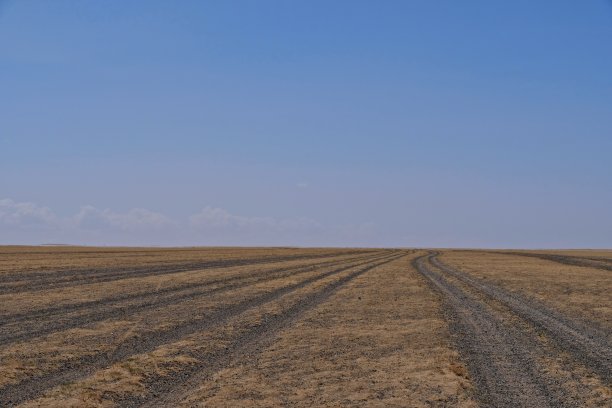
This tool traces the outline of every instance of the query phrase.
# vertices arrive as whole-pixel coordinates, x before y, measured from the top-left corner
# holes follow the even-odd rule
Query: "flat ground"
[[[192,248],[174,249],[55,247],[0,247],[0,407],[251,406],[546,407],[612,406],[612,251],[481,251],[358,249],[232,248]]]

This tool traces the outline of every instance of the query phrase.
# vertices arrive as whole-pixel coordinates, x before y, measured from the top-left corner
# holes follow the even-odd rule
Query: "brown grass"
[[[484,251],[445,251],[439,259],[477,277],[491,281],[513,291],[517,291],[536,298],[554,308],[575,318],[588,321],[608,329],[612,329],[612,273],[601,269],[561,264],[557,262],[530,257],[492,253]],[[564,254],[564,251],[550,251],[559,254]],[[602,251],[597,252],[600,256]]]
[[[0,274],[5,272],[36,271],[50,271],[88,268],[92,269],[101,268],[140,267],[150,265],[176,265],[187,264],[200,261],[238,259],[256,257],[272,257],[290,255],[327,254],[337,253],[339,249],[319,248],[242,248],[220,247],[168,248],[94,247],[56,246],[0,246]]]
[[[405,257],[378,267],[348,282],[325,301],[243,353],[235,353],[218,368],[201,378],[175,401],[174,406],[344,406],[475,407],[468,370],[453,348],[439,298],[409,263],[419,252]],[[296,260],[240,266],[201,269],[39,291],[0,295],[0,314],[33,312],[46,307],[102,299],[123,294],[144,294],[185,284],[198,284],[225,277],[250,276],[280,267],[289,268],[330,260],[346,261],[356,255],[343,255],[339,249],[255,248],[251,249],[217,248],[156,249],[144,248],[0,247],[0,274],[40,271],[52,273],[57,270],[138,267],[150,265],[181,265],[210,260],[303,255],[336,255],[332,258]],[[78,380],[49,389],[42,396],[23,405],[29,407],[113,407],[134,396],[151,397],[153,383],[168,381],[196,366],[206,373],[205,356],[221,355],[233,342],[267,320],[278,316],[331,283],[355,271],[355,267],[320,280],[244,312],[206,330],[183,335],[157,346],[150,352],[132,355]],[[0,346],[0,388],[42,374],[52,373],[68,361],[75,361],[98,352],[113,350],[129,339],[149,337],[154,332],[205,317],[243,301],[338,267],[329,265],[291,276],[256,282],[242,287],[90,324],[44,336]],[[538,298],[564,313],[610,328],[612,313],[612,274],[603,270],[565,265],[546,260],[480,251],[444,251],[441,260],[473,275]],[[588,256],[607,257],[601,250]],[[10,330],[12,326],[4,326],[0,330]]]
[[[0,348],[0,360],[9,359],[14,363],[0,370],[0,386],[51,370],[69,360],[86,356],[96,352],[111,350],[117,347],[121,342],[133,337],[146,336],[150,332],[167,327],[171,327],[193,319],[195,311],[208,314],[232,304],[238,300],[249,298],[318,274],[322,270],[316,270],[297,275],[255,284],[228,292],[200,297],[184,302],[168,305],[161,309],[145,311],[127,316],[125,319],[106,321],[92,325],[87,328],[79,328],[67,330],[30,341]],[[255,269],[266,269],[266,267],[239,267],[243,274],[251,273]],[[29,308],[31,299],[22,295],[13,299],[17,305],[25,299]],[[36,292],[34,296],[45,300],[45,292]],[[232,275],[237,272],[233,268],[228,268],[227,274]],[[53,299],[59,294],[55,289],[52,293]],[[295,262],[288,262],[286,267],[295,266]],[[59,304],[62,300],[53,300],[51,304]],[[225,272],[214,272],[213,277]],[[207,279],[209,274],[200,271]]]
[[[310,406],[475,406],[468,393],[469,386],[465,369],[457,360],[457,356],[450,346],[445,322],[440,318],[438,301],[412,269],[407,258],[376,268],[376,273],[367,274],[353,281],[327,302],[309,313],[290,329],[282,332],[278,339],[255,360],[243,362],[218,373],[213,380],[205,383],[184,402],[184,406],[277,406],[281,405]]]
[[[465,369],[450,346],[446,324],[440,314],[438,298],[431,294],[406,257],[370,271],[350,282],[333,296],[245,355],[237,354],[211,378],[203,377],[195,390],[184,396],[184,403],[211,406],[271,406],[286,402],[303,406],[369,405],[374,406],[415,406],[474,405],[470,398],[470,384]],[[49,389],[43,396],[23,404],[32,407],[113,407],[125,398],[151,395],[150,381],[172,380],[174,375],[187,371],[204,356],[222,353],[232,342],[269,318],[280,315],[294,305],[356,269],[352,268],[337,275],[329,276],[204,331],[182,336],[147,353],[132,355],[85,378]],[[200,316],[205,316],[239,302],[338,267],[331,266],[254,284],[214,295],[200,297],[133,314],[0,347],[0,387],[56,370],[68,361],[75,361],[98,352],[113,350],[126,340],[146,337],[155,330],[169,329]],[[315,249],[234,249],[222,248],[161,250],[149,249],[3,247],[0,270],[9,273],[90,267],[109,269],[133,265],[184,264],[205,259],[233,259],[308,254],[337,254],[345,250]],[[275,263],[190,271],[169,275],[159,275],[42,291],[0,295],[2,313],[9,314],[133,293],[147,293],[162,288],[231,276],[243,276],[280,267]],[[322,261],[318,259],[287,261],[282,264],[286,268]],[[324,260],[346,260],[354,255],[338,255]]]
[[[11,294],[0,294],[0,313],[15,313],[20,311],[33,310],[51,306],[67,305],[87,301],[91,301],[124,294],[131,294],[148,293],[185,284],[197,284],[215,279],[251,275],[264,271],[281,267],[296,267],[312,264],[313,260],[296,260],[271,263],[228,267],[221,267],[189,270],[184,272],[132,278],[100,283],[21,293],[17,295]],[[235,252],[241,253],[243,251],[234,249],[232,256],[223,258],[215,253],[209,254],[209,258],[203,258],[200,260],[213,260],[234,258],[239,259]],[[347,259],[356,255],[340,255],[319,260],[326,261]],[[262,255],[254,255],[259,251],[247,249],[241,257],[248,258]],[[109,255],[109,264],[114,260],[113,255]],[[171,261],[167,258],[162,258],[167,262],[178,262],[175,260]],[[295,253],[301,255],[301,249]],[[285,256],[292,254],[285,252]]]

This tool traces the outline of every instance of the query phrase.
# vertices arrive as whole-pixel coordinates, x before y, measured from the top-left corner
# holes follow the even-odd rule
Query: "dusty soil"
[[[477,251],[446,251],[440,256],[441,260],[478,278],[490,281],[511,291],[517,292],[546,304],[550,307],[576,319],[586,321],[608,332],[612,332],[612,271],[588,265],[569,264],[556,258],[546,258],[534,257],[532,252],[505,254]],[[568,256],[558,252],[544,255]],[[581,261],[575,258],[575,253],[570,260]]]
[[[612,349],[607,332],[599,330],[586,322],[569,318],[544,304],[517,291],[511,291],[486,279],[479,279],[438,259],[438,252],[416,258],[415,266],[430,282],[432,287],[444,298],[447,317],[450,322],[456,345],[475,385],[477,397],[483,406],[508,407],[565,407],[608,406],[612,401],[610,385],[612,380]],[[444,259],[453,257],[447,254]]]
[[[285,406],[512,407],[601,407],[612,406],[610,325],[611,253],[603,251],[450,251],[370,249],[216,248],[153,249],[140,248],[0,247],[0,406],[49,407]]]

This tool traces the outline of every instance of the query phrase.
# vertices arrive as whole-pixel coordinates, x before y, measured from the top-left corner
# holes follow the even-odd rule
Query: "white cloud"
[[[51,227],[58,226],[60,222],[59,218],[48,208],[40,206],[30,202],[16,202],[10,199],[2,199],[0,202],[0,223],[5,225],[29,227],[42,227],[40,226]]]
[[[15,229],[24,228],[30,229],[35,228],[53,228],[66,231],[73,230],[81,230],[112,229],[120,231],[127,231],[145,229],[159,229],[174,225],[173,221],[165,215],[147,209],[139,208],[132,209],[124,213],[115,212],[108,209],[102,210],[92,206],[83,206],[78,213],[69,217],[59,217],[49,208],[29,202],[19,202],[9,199],[0,199],[0,224],[11,227]]]
[[[114,212],[108,209],[101,210],[92,206],[84,206],[73,218],[76,227],[86,229],[93,229],[110,228],[122,230],[155,229],[159,229],[168,227],[174,224],[171,219],[160,213],[141,208],[136,208],[124,213],[120,213]]]
[[[235,215],[224,209],[207,206],[189,218],[187,223],[173,220],[166,215],[143,208],[135,208],[125,212],[117,212],[110,209],[100,209],[91,205],[83,206],[75,215],[64,217],[58,217],[51,209],[29,202],[16,202],[10,199],[2,199],[0,203],[0,224],[10,226],[14,229],[28,229],[53,228],[63,232],[94,232],[113,231],[124,233],[155,230],[159,231],[173,229],[177,232],[186,234],[189,227],[195,232],[199,231],[232,232],[239,234],[244,232],[249,233],[292,233],[322,231],[322,227],[318,222],[305,218],[281,218]]]
[[[366,232],[361,229],[354,230],[339,227],[325,226],[314,220],[306,218],[282,218],[266,216],[247,216],[232,213],[225,209],[209,206],[185,219],[173,219],[161,213],[142,208],[136,208],[121,212],[110,209],[101,209],[90,205],[81,207],[79,211],[71,215],[59,216],[49,208],[30,202],[19,202],[9,199],[1,199],[0,204],[0,242],[8,244],[25,243],[42,243],[46,242],[103,245],[301,245],[321,245],[349,241],[357,239]]]

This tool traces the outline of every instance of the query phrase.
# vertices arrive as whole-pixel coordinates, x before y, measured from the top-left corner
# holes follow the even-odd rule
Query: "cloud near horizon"
[[[10,199],[0,199],[0,225],[27,227],[52,227],[57,226],[59,222],[59,218],[47,207],[40,206],[29,202],[16,202]]]
[[[198,245],[203,244],[209,245],[214,244],[247,245],[272,244],[297,234],[324,234],[329,231],[318,221],[306,218],[284,218],[249,216],[234,214],[223,208],[205,206],[198,212],[184,219],[174,219],[164,214],[143,208],[134,208],[124,212],[117,212],[110,209],[100,209],[91,205],[82,206],[74,215],[63,217],[58,215],[50,208],[30,202],[20,202],[10,199],[0,199],[0,244],[38,244],[51,242],[58,243],[65,241],[76,244],[109,245],[133,245],[173,245],[177,243]]]

